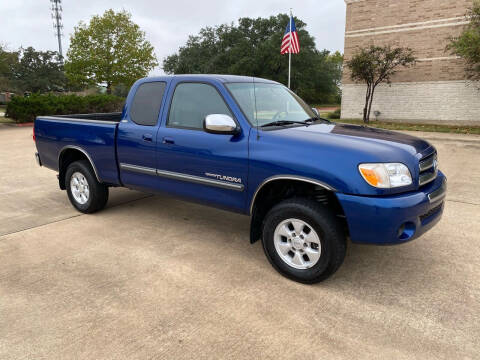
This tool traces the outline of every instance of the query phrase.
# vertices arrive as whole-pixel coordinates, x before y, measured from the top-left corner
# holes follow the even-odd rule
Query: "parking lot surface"
[[[81,215],[70,206],[65,192],[59,190],[55,173],[35,164],[31,129],[2,126],[0,135],[0,359],[349,359],[479,359],[480,352],[480,137],[450,134],[414,133],[431,141],[438,148],[440,167],[447,175],[449,189],[443,218],[437,226],[418,240],[400,246],[384,247],[349,245],[345,263],[333,277],[322,283],[310,286],[289,281],[276,273],[265,258],[260,243],[249,245],[249,218],[163,196],[145,194],[125,189],[113,189],[107,209],[94,215]]]

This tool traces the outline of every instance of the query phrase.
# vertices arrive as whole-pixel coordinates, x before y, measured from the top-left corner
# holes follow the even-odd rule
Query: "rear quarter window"
[[[133,99],[130,114],[131,120],[137,124],[147,126],[153,126],[157,124],[161,105],[166,86],[166,82],[149,82],[141,84],[138,88]]]

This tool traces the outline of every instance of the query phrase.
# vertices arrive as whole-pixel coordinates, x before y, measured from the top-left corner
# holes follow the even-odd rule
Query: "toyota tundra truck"
[[[446,177],[438,168],[436,149],[426,141],[409,135],[369,127],[335,123],[323,119],[298,96],[280,83],[260,78],[223,75],[175,75],[140,79],[132,86],[121,113],[42,116],[35,118],[34,131],[37,164],[58,172],[59,189],[65,190],[72,205],[81,213],[95,213],[106,206],[110,187],[122,187],[165,194],[250,216],[250,243],[261,240],[266,257],[275,269],[288,278],[305,283],[320,282],[336,272],[344,260],[347,242],[381,245],[405,243],[422,235],[441,219],[446,191]]]

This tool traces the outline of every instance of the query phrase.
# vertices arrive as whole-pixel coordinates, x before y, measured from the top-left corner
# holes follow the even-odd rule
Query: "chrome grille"
[[[429,169],[434,166],[434,160],[436,160],[436,155],[435,153],[421,160],[419,163],[420,170],[421,172]]]
[[[419,165],[420,174],[419,175],[419,186],[424,185],[434,180],[437,176],[437,156],[436,152],[427,156],[420,160]]]

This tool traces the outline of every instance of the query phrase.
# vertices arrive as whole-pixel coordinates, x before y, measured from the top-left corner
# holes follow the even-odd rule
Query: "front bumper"
[[[440,219],[443,212],[446,189],[446,177],[440,170],[436,179],[424,187],[420,191],[385,197],[372,197],[349,195],[337,193],[337,197],[344,211],[347,220],[351,241],[357,243],[363,243],[383,245],[403,243],[415,239],[433,227]]]

